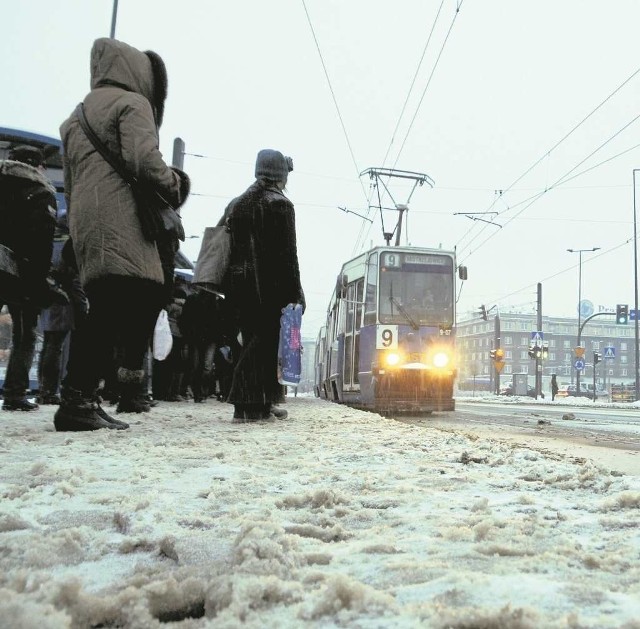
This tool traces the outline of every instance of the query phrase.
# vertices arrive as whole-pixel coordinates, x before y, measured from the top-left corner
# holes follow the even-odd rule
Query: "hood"
[[[160,56],[151,51],[143,52],[123,42],[109,38],[98,38],[93,45],[90,58],[91,89],[107,86],[116,86],[128,91],[137,93],[145,97],[152,105],[158,126],[161,125],[167,92],[167,78],[166,69]]]
[[[38,184],[47,189],[47,191],[54,195],[56,191],[54,187],[44,174],[38,169],[25,163],[7,159],[5,160],[0,160],[0,177],[13,177],[26,180],[32,183]]]

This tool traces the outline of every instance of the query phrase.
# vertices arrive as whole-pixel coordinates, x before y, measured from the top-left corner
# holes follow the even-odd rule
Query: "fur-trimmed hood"
[[[28,164],[21,162],[5,159],[7,160],[0,160],[0,177],[11,177],[25,180],[29,183],[41,185],[51,194],[55,195],[56,191],[54,187],[42,172],[38,169]]]
[[[152,51],[143,52],[123,42],[109,38],[98,38],[93,44],[90,57],[91,89],[107,86],[116,86],[128,91],[140,94],[148,100],[153,108],[157,126],[161,125],[164,113],[164,108],[168,90],[168,82],[166,68],[162,58],[156,53]]]

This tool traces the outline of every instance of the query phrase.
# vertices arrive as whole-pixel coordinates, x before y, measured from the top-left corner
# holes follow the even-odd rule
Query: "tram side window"
[[[344,331],[348,333],[352,332],[354,328],[355,302],[355,284],[350,284],[347,291],[346,308],[346,325]]]
[[[356,329],[360,328],[362,324],[363,300],[363,294],[364,280],[360,279],[356,285],[356,297],[355,295],[356,303]]]
[[[378,254],[376,253],[369,258],[367,272],[365,298],[364,315],[363,325],[368,325],[375,324],[377,319],[376,306],[377,305],[376,298],[378,279]]]

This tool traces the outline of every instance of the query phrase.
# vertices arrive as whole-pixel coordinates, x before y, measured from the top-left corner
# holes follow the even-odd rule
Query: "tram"
[[[467,278],[466,268],[457,266],[455,252],[436,248],[390,245],[387,237],[387,245],[374,247],[343,264],[327,309],[326,323],[318,333],[315,349],[315,375],[314,386],[316,397],[383,414],[429,414],[434,411],[451,411],[456,408],[452,390],[456,376],[455,325],[456,280]]]

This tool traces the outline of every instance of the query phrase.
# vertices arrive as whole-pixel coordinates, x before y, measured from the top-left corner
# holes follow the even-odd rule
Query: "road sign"
[[[542,346],[543,336],[543,332],[541,331],[534,331],[536,332],[531,332],[531,342],[536,345],[538,346]]]
[[[505,362],[503,361],[494,361],[494,365],[497,372],[500,373],[502,370],[505,364]]]
[[[637,317],[636,313],[638,312],[634,309],[630,309],[629,312],[629,320],[634,321],[635,321]]]
[[[576,360],[574,364],[576,370],[584,370],[585,366],[585,361],[582,359],[580,358]]]
[[[585,354],[585,348],[581,347],[576,347],[574,351],[577,358],[583,358],[584,354]]]
[[[615,357],[615,347],[611,346],[609,346],[604,348],[604,358],[607,359],[614,359]]]
[[[594,305],[589,299],[580,301],[578,309],[581,316],[582,317],[586,318],[590,316],[594,313]]]

